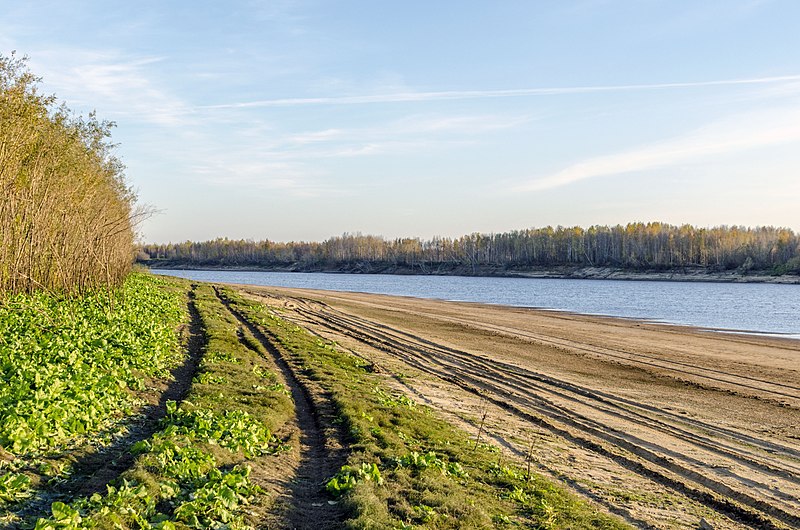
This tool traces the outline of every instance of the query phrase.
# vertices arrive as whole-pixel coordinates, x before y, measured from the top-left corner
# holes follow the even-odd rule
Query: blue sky
[[[211,239],[219,237],[286,240],[319,240],[345,232],[427,237],[503,231],[535,226],[608,224],[656,220],[705,226],[727,224],[800,226],[800,2],[760,0],[410,1],[278,1],[0,2],[0,52],[28,54],[32,70],[44,78],[43,88],[82,114],[96,108],[99,117],[117,121],[114,139],[141,201],[162,211],[142,225],[142,240],[156,242]]]

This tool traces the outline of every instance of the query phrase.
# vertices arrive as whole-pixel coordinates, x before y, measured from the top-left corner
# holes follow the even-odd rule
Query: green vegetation
[[[41,289],[63,292],[83,292],[99,286],[120,286],[130,270],[133,256],[133,222],[143,211],[134,209],[135,196],[125,182],[122,163],[111,154],[113,146],[109,140],[112,123],[97,120],[93,114],[86,118],[76,117],[64,105],[58,105],[54,97],[40,94],[37,89],[37,78],[28,71],[23,60],[0,56],[0,194],[0,295],[7,292],[30,292]]]
[[[182,297],[163,289],[165,281],[137,273],[129,277],[123,288],[110,294],[102,292],[71,299],[62,299],[42,293],[12,296],[0,305],[0,376],[4,382],[0,390],[0,445],[15,455],[25,455],[58,447],[80,435],[95,433],[108,426],[120,416],[131,412],[137,401],[131,391],[145,391],[147,378],[164,377],[181,359],[176,332],[177,325],[185,319]]]
[[[141,453],[137,466],[123,477],[117,486],[109,486],[105,495],[95,494],[89,497],[79,499],[68,505],[61,502],[52,503],[52,518],[38,520],[35,526],[36,530],[100,528],[176,528],[176,523],[195,528],[215,528],[225,524],[230,528],[246,528],[240,509],[262,491],[249,481],[250,467],[238,464],[226,470],[220,469],[220,462],[235,460],[235,455],[216,456],[205,448],[215,444],[225,444],[231,440],[226,429],[230,423],[215,417],[224,430],[211,436],[196,437],[189,433],[178,433],[174,428],[174,416],[170,414],[164,422],[164,430],[156,434],[150,442],[137,445],[135,449]],[[248,423],[255,424],[255,420],[248,418]]]
[[[143,256],[154,266],[249,266],[298,270],[335,270],[365,272],[398,272],[476,274],[497,274],[507,270],[568,267],[611,267],[645,271],[669,269],[699,268],[711,271],[738,270],[743,273],[754,270],[777,274],[800,273],[800,236],[789,229],[769,227],[748,228],[735,226],[731,227],[699,228],[688,225],[676,226],[656,222],[611,226],[536,228],[496,234],[473,234],[454,239],[437,237],[428,241],[412,238],[385,240],[381,237],[347,234],[320,242],[295,242],[289,243],[241,241],[218,239],[213,241],[143,246]]]
[[[211,381],[221,382],[195,383],[183,403],[167,402],[167,416],[161,422],[161,429],[150,438],[134,444],[132,450],[137,456],[134,465],[107,488],[107,492],[73,500],[69,503],[55,502],[51,507],[51,517],[39,519],[34,527],[38,530],[101,528],[201,528],[249,529],[248,519],[257,516],[257,510],[268,507],[263,491],[251,478],[251,463],[285,449],[284,445],[272,435],[273,429],[280,429],[293,414],[293,403],[283,388],[265,388],[262,384],[274,379],[274,367],[265,354],[236,322],[216,298],[208,285],[196,289],[194,299],[207,335],[206,351],[215,354],[204,356],[200,370]]]
[[[528,474],[520,467],[507,461],[491,446],[479,445],[466,434],[435,416],[430,409],[386,388],[380,376],[371,372],[371,365],[360,358],[281,319],[275,311],[225,290],[224,295],[240,311],[278,342],[283,353],[294,367],[319,384],[329,393],[338,413],[338,420],[346,431],[350,453],[346,464],[325,486],[331,496],[344,504],[349,516],[345,527],[354,529],[397,528],[481,528],[518,526],[541,528],[626,528],[623,524],[601,513],[543,478]]]
[[[79,455],[109,444],[115,436],[123,436],[132,414],[140,409],[153,381],[168,378],[170,370],[182,361],[177,327],[186,320],[184,294],[170,283],[143,273],[129,276],[122,288],[111,292],[100,291],[75,298],[61,298],[42,293],[14,295],[0,302],[0,376],[4,383],[0,388],[0,476],[0,506],[26,498],[48,479],[60,480],[69,475],[71,466]]]

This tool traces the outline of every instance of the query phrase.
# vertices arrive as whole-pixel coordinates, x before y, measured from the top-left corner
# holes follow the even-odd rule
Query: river
[[[153,270],[151,272],[202,281],[370,293],[529,307],[645,320],[713,329],[777,335],[800,339],[800,285],[749,283],[728,283],[509,278],[446,276],[418,276],[371,274],[299,273],[237,271],[173,270]]]

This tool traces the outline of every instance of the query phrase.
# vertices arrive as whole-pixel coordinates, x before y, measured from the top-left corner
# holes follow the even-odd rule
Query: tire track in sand
[[[400,358],[416,368],[494,400],[497,404],[561,436],[614,460],[625,467],[659,482],[715,510],[743,523],[764,528],[798,527],[800,523],[797,513],[797,496],[781,494],[781,489],[767,484],[768,479],[798,484],[795,462],[774,458],[757,458],[754,452],[735,439],[727,439],[717,446],[717,440],[697,433],[697,425],[676,426],[674,415],[666,411],[655,411],[653,407],[551,378],[491,359],[445,346],[394,328],[321,306],[294,300],[298,314]],[[734,472],[715,473],[699,459],[671,447],[684,448],[687,443],[761,473],[766,478],[761,481],[738,475]],[[795,456],[796,449],[761,440],[761,447],[791,457]],[[656,430],[669,437],[666,441],[655,442],[629,432]],[[596,419],[598,413],[614,416],[629,428],[625,429],[611,427]],[[580,404],[590,402],[582,407],[566,407],[564,401]],[[590,417],[585,407],[593,409]]]

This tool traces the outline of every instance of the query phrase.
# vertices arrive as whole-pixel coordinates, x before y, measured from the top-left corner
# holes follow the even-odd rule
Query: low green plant
[[[228,382],[227,377],[219,375],[213,375],[208,372],[203,372],[194,377],[193,383],[204,384],[222,384]]]
[[[247,412],[236,410],[217,412],[210,409],[179,409],[174,401],[167,403],[167,417],[163,420],[168,430],[172,433],[185,435],[191,438],[205,442],[219,445],[233,451],[241,452],[247,456],[251,457],[267,453],[269,449],[269,443],[272,437],[270,431],[260,422],[251,417]]]
[[[30,492],[30,479],[26,474],[9,472],[0,476],[0,505],[18,500],[29,496]]]
[[[149,275],[132,274],[120,291],[95,293],[76,298],[65,299],[43,293],[12,296],[0,305],[0,410],[0,446],[18,456],[54,449],[107,428],[118,419],[134,410],[138,400],[130,390],[144,390],[143,381],[149,377],[167,377],[170,370],[182,360],[176,328],[186,317],[182,294],[162,289],[163,281]]]
[[[422,454],[412,451],[400,457],[393,460],[397,467],[409,468],[415,470],[430,469],[439,470],[442,475],[463,478],[469,476],[460,463],[447,461],[439,457],[436,453],[432,451]]]
[[[377,485],[383,484],[383,478],[377,464],[364,462],[357,466],[343,465],[339,472],[326,483],[326,491],[335,496],[339,496],[351,490],[358,484],[365,481],[370,481]]]
[[[250,506],[254,503],[266,503],[264,492],[252,480],[249,462],[288,448],[271,436],[271,427],[280,428],[291,416],[293,404],[290,397],[281,392],[267,390],[254,392],[251,387],[276,368],[266,358],[240,341],[239,328],[231,322],[229,313],[217,300],[209,286],[201,285],[195,291],[196,304],[208,340],[207,351],[216,352],[212,363],[202,363],[206,380],[218,383],[194,385],[183,403],[166,402],[166,414],[154,435],[133,445],[131,449],[136,463],[102,494],[76,499],[68,503],[54,503],[49,517],[37,519],[35,530],[101,528],[175,530],[188,528],[245,530],[251,528]]]
[[[178,505],[174,512],[175,521],[183,523],[193,528],[217,528],[221,524],[230,529],[247,528],[240,513],[241,507],[247,505],[258,494],[262,493],[261,488],[251,483],[249,479],[251,468],[247,466],[237,466],[225,473],[215,469],[211,472],[207,480],[201,487],[194,490],[189,499]]]
[[[184,360],[185,355],[180,346],[180,329],[188,319],[185,282],[164,280],[148,274],[137,273],[129,276],[122,287],[113,291],[101,290],[73,296],[62,296],[44,292],[14,295],[0,300],[0,409],[0,507],[12,510],[31,498],[47,483],[69,480],[76,460],[124,438],[130,426],[138,421],[145,402],[143,398],[159,382],[171,379],[170,371]],[[0,517],[8,516],[9,512],[2,511]]]

